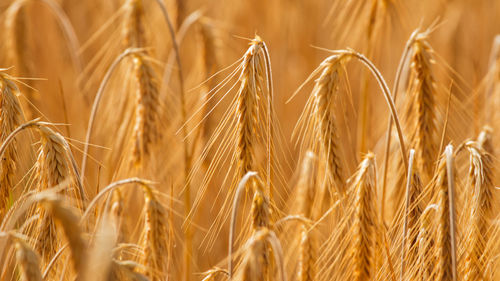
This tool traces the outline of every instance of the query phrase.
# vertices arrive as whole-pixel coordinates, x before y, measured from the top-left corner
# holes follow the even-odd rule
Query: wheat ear
[[[312,229],[307,229],[306,225],[302,225],[301,233],[300,248],[299,270],[298,273],[298,280],[303,281],[312,281],[316,280],[316,261],[317,255],[316,251],[317,251],[314,239],[312,236]]]
[[[374,263],[375,248],[375,236],[377,232],[376,225],[375,191],[376,173],[374,154],[368,153],[360,164],[358,169],[353,178],[352,189],[355,193],[354,206],[354,212],[352,245],[353,277],[355,281],[359,281],[370,280],[374,275],[373,267]]]
[[[153,281],[165,280],[168,277],[166,272],[168,260],[168,238],[167,213],[161,203],[157,199],[152,188],[147,185],[143,185],[143,188],[145,196],[145,217],[143,252],[143,263],[146,267],[146,275]]]
[[[110,275],[109,280],[112,281],[119,281],[123,280],[130,281],[149,281],[148,278],[137,271],[136,268],[140,267],[139,265],[131,261],[123,261],[113,260],[112,263]]]
[[[158,85],[156,76],[154,71],[147,60],[142,55],[136,54],[133,59],[135,72],[135,77],[137,85],[137,89],[135,107],[135,123],[133,131],[133,136],[134,142],[132,154],[133,154],[134,162],[137,165],[141,164],[149,155],[152,145],[157,142],[159,135],[158,122],[159,124],[159,108]]]
[[[328,58],[322,62],[323,70],[316,82],[313,92],[314,98],[314,113],[315,125],[318,131],[318,139],[320,140],[323,153],[326,160],[327,173],[331,180],[334,189],[337,193],[342,195],[345,191],[343,169],[343,162],[341,159],[339,149],[339,139],[337,125],[335,120],[334,101],[337,97],[344,65],[349,59],[349,55],[340,55]]]
[[[299,214],[306,218],[311,218],[314,210],[313,205],[315,194],[315,178],[313,173],[313,169],[314,161],[315,156],[312,151],[307,151],[306,155],[302,162],[301,167],[299,178],[297,185],[297,192],[298,214]]]
[[[419,219],[419,227],[420,227],[417,238],[417,250],[418,254],[416,266],[411,268],[417,277],[416,279],[409,279],[412,280],[432,280],[433,273],[435,262],[435,256],[433,255],[434,243],[432,231],[433,231],[433,222],[435,221],[435,217],[433,217],[433,212],[438,210],[439,206],[434,204],[427,206]]]
[[[21,281],[43,281],[40,269],[40,258],[36,252],[20,237],[15,237],[16,259],[19,269]]]
[[[7,140],[8,135],[14,131],[19,126],[23,123],[23,115],[19,101],[16,95],[20,92],[13,81],[7,74],[0,72],[0,140],[2,143]],[[6,201],[9,197],[10,191],[14,184],[14,178],[13,177],[16,171],[17,151],[15,143],[5,150],[0,162],[0,216],[2,216],[6,208]]]
[[[436,265],[436,280],[456,280],[456,257],[454,236],[455,234],[454,206],[453,193],[454,192],[453,185],[454,181],[453,174],[453,156],[452,145],[446,147],[445,154],[441,157],[436,174],[432,183],[436,196],[437,203],[439,207],[436,243],[437,264]]]
[[[261,228],[264,227],[268,228],[270,224],[270,208],[269,199],[265,191],[263,184],[257,179],[252,179],[252,184],[254,188],[254,195],[251,208],[252,222],[252,227],[253,231],[257,231]]]
[[[492,213],[494,187],[492,180],[493,173],[491,156],[485,151],[476,142],[468,141],[465,146],[469,152],[470,156],[470,164],[468,180],[468,191],[472,192],[472,196],[470,214],[470,224],[466,238],[466,251],[465,256],[464,279],[468,281],[477,280],[484,280],[485,276],[485,265],[484,258],[487,254],[486,244],[488,240],[488,218]]]
[[[128,48],[137,48],[144,47],[146,42],[144,31],[144,9],[142,0],[128,0],[125,4],[126,9],[124,21],[123,32],[123,37],[124,45]]]
[[[435,102],[436,90],[436,85],[432,67],[434,63],[433,50],[427,41],[427,33],[421,33],[414,39],[412,50],[413,52],[410,58],[410,77],[407,91],[408,99],[406,103],[406,110],[405,114],[408,124],[409,140],[410,144],[416,151],[416,168],[423,174],[425,183],[431,178],[434,168],[435,156],[438,152],[438,144],[435,137],[438,135],[436,121],[436,106]]]
[[[80,219],[73,210],[66,206],[64,206],[61,198],[48,194],[50,195],[44,195],[40,200],[44,208],[47,209],[63,229],[65,236],[68,241],[71,252],[71,256],[74,272],[78,274],[82,272],[85,267],[87,247],[87,244],[82,235],[83,232],[79,225]]]
[[[245,253],[239,273],[236,277],[236,280],[247,281],[257,281],[274,280],[274,278],[270,276],[271,270],[271,261],[274,261],[277,267],[283,281],[286,281],[286,277],[283,266],[283,255],[280,243],[273,231],[271,231],[267,228],[263,227],[252,236],[246,244],[244,253]],[[269,256],[273,253],[274,259]]]

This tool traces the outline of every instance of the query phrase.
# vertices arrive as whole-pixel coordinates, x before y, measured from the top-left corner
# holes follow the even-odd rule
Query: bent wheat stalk
[[[336,50],[332,53],[340,54],[344,54],[352,56],[360,61],[364,65],[369,69],[376,79],[382,91],[384,97],[388,106],[393,120],[396,126],[400,147],[402,157],[406,173],[408,170],[408,163],[406,147],[404,142],[404,138],[397,112],[391,93],[388,86],[380,72],[375,66],[372,62],[363,55],[353,50]]]
[[[111,77],[115,70],[119,65],[122,60],[130,55],[136,54],[144,50],[138,49],[126,49],[123,53],[118,56],[110,66],[107,71],[101,83],[94,99],[89,119],[88,126],[86,132],[85,142],[83,151],[80,177],[82,182],[84,181],[85,177],[88,156],[89,152],[89,148],[95,120],[102,96],[107,85]]]

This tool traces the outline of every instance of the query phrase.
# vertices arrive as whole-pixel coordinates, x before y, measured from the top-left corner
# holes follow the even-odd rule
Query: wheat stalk
[[[404,217],[402,250],[401,259],[401,279],[405,278],[405,268],[407,260],[412,267],[415,263],[417,254],[416,251],[416,247],[418,231],[418,219],[422,212],[419,206],[418,202],[422,187],[420,179],[413,166],[414,162],[415,151],[410,149],[409,170],[407,177],[405,210]]]

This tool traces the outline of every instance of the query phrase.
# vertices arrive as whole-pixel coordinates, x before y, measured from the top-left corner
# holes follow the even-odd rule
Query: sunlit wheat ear
[[[206,237],[208,247],[212,246],[222,227],[222,223],[229,218],[229,201],[234,195],[237,182],[249,171],[258,171],[266,186],[266,194],[272,201],[273,187],[273,177],[279,170],[274,153],[274,129],[278,126],[274,119],[271,66],[267,45],[257,36],[250,42],[250,46],[241,59],[237,61],[238,65],[228,77],[216,87],[214,94],[230,83],[231,87],[222,98],[230,94],[234,88],[239,87],[229,106],[199,159],[196,163],[191,174],[199,172],[204,160],[213,152],[213,156],[203,180],[203,184],[196,197],[191,215],[195,213],[207,191],[209,185],[217,173],[225,173],[226,178],[230,183],[228,188],[224,190],[225,200],[211,228],[215,231],[209,231]],[[225,163],[229,163],[229,168],[225,171],[219,171]],[[233,84],[235,78],[239,80]]]
[[[419,230],[417,238],[417,250],[418,254],[417,261],[416,265],[411,267],[410,271],[416,275],[416,279],[408,279],[411,280],[432,280],[433,273],[435,262],[435,257],[433,254],[434,245],[433,234],[434,227],[433,226],[436,219],[436,212],[439,205],[429,205],[423,212],[419,220]]]
[[[62,136],[43,125],[38,125],[37,128],[40,135],[40,149],[36,164],[36,169],[37,191],[43,191],[62,184],[64,188],[61,192],[65,194],[67,199],[80,208],[84,198],[83,189],[73,162],[69,160],[70,153],[68,145]],[[35,245],[37,250],[41,255],[44,262],[48,262],[57,250],[59,243],[55,224],[51,217],[47,214],[46,209],[39,206],[35,212],[40,218],[37,224],[34,235],[36,238]]]
[[[485,151],[475,142],[469,141],[465,146],[469,152],[470,156],[470,166],[466,192],[472,193],[469,222],[470,223],[465,239],[466,247],[464,273],[464,280],[481,280],[486,275],[485,268],[485,261],[484,257],[488,257],[486,246],[488,239],[488,228],[489,230],[488,219],[492,214],[493,197],[494,189],[492,179],[493,173],[491,156]]]
[[[306,226],[303,225],[301,230],[300,249],[299,267],[298,276],[298,280],[303,281],[312,281],[316,280],[316,265],[317,251],[314,238],[312,236],[312,231],[308,230]]]
[[[40,265],[40,258],[36,252],[21,238],[15,237],[16,258],[17,264],[19,268],[20,278],[21,281],[43,281],[42,277]]]
[[[62,136],[48,128],[42,125],[39,130],[40,134],[40,140],[41,146],[37,161],[37,170],[39,181],[38,191],[40,191],[48,189],[61,183],[70,176],[70,169],[67,161],[65,149]]]
[[[126,10],[124,19],[123,24],[123,36],[124,44],[127,48],[132,47],[138,48],[146,45],[145,33],[144,24],[144,13],[143,0],[126,0],[125,6]]]
[[[78,215],[70,208],[64,205],[62,198],[49,194],[40,198],[41,203],[43,208],[47,210],[50,214],[57,222],[57,226],[62,229],[68,242],[71,252],[71,256],[74,272],[78,274],[84,269],[85,265],[87,250],[87,244],[82,235],[83,232],[79,224],[80,220]]]
[[[344,183],[344,171],[343,167],[345,162],[342,159],[340,151],[338,128],[335,119],[335,113],[334,109],[335,101],[338,97],[340,90],[340,84],[343,71],[344,65],[349,59],[350,55],[335,55],[322,62],[319,68],[321,73],[317,80],[311,95],[314,103],[313,116],[313,124],[316,138],[321,148],[322,157],[326,160],[326,172],[334,191],[340,194],[344,194],[345,190]]]
[[[454,191],[453,164],[453,153],[451,145],[449,145],[439,162],[437,171],[431,183],[435,194],[435,201],[439,207],[436,234],[436,242],[435,247],[437,260],[435,270],[436,275],[434,280],[456,280],[456,260],[455,243],[454,239],[455,235],[454,206],[453,195]]]
[[[352,245],[351,254],[353,266],[353,277],[355,281],[359,281],[370,280],[374,275],[374,262],[376,237],[377,229],[377,213],[375,205],[376,176],[375,157],[373,153],[368,153],[364,158],[352,180],[351,190],[355,193],[354,206],[354,215],[352,227]]]
[[[167,278],[168,248],[168,226],[167,213],[161,203],[157,199],[152,188],[143,184],[143,187],[145,199],[145,223],[144,230],[142,263],[146,268],[146,275],[153,281],[165,280]]]
[[[251,182],[254,187],[254,195],[251,208],[252,222],[252,230],[257,231],[262,227],[268,228],[270,224],[270,210],[269,199],[266,194],[263,185],[258,179],[252,178]]]
[[[135,76],[137,87],[135,101],[135,122],[133,130],[133,148],[132,152],[133,158],[134,165],[139,165],[150,155],[151,146],[157,142],[159,138],[159,108],[158,81],[155,73],[149,62],[141,55],[135,55],[133,59]]]
[[[0,142],[4,142],[9,134],[24,122],[24,119],[17,95],[19,91],[13,80],[6,74],[0,71]],[[16,171],[17,152],[16,143],[13,143],[6,149],[0,162],[0,217],[5,212],[6,206],[6,202],[9,198],[10,192],[14,184],[14,175]]]
[[[286,281],[286,275],[284,274],[283,263],[283,256],[280,243],[273,232],[264,227],[254,234],[245,245],[245,249],[243,252],[243,260],[238,272],[235,277],[236,280],[247,281],[256,281],[275,280],[272,275],[272,270],[271,265],[275,264],[282,280]]]
[[[261,54],[262,50],[261,40],[258,38],[251,41],[251,46],[244,55],[243,60],[241,64],[240,87],[237,94],[237,107],[236,111],[237,125],[237,146],[236,150],[238,162],[238,179],[251,170],[256,170],[254,160],[255,151],[254,150],[256,135],[262,133],[259,129],[259,100],[265,88],[264,79],[263,58]]]
[[[427,33],[420,33],[415,39],[413,43],[409,67],[409,78],[407,90],[407,96],[405,112],[406,125],[410,146],[415,149],[416,153],[415,163],[418,171],[422,172],[422,176],[425,183],[431,179],[434,168],[435,158],[438,152],[438,144],[437,116],[436,101],[437,91],[436,84],[433,72],[434,56],[434,52],[427,40]]]
[[[113,260],[112,262],[110,275],[109,280],[112,281],[120,281],[124,280],[129,281],[147,281],[151,279],[141,274],[136,270],[141,266],[131,261],[123,261]]]
[[[298,213],[306,218],[311,218],[311,214],[314,210],[313,205],[315,194],[315,177],[313,173],[314,169],[315,156],[312,151],[307,151],[306,155],[302,161],[300,173],[299,178],[297,185],[297,195]]]
[[[108,212],[104,212],[101,216],[96,229],[95,233],[93,233],[89,243],[89,248],[86,255],[85,268],[83,272],[79,272],[78,281],[102,281],[109,280],[109,276],[112,269],[112,263],[113,253],[117,240],[117,234],[115,227],[114,216]],[[86,218],[81,217],[80,221],[82,221]]]
[[[63,145],[60,137],[46,127],[40,127],[41,145],[36,164],[36,170],[38,183],[37,190],[42,191],[62,183],[69,175],[69,170]],[[56,252],[60,244],[57,238],[57,232],[55,223],[47,213],[45,208],[38,207],[36,212],[40,217],[36,231],[37,239],[35,244],[37,251],[41,253],[44,262],[48,262]]]
[[[215,279],[218,274],[224,274],[228,275],[228,273],[226,270],[218,268],[213,268],[203,273],[205,277],[201,280],[204,281],[213,281],[217,280]]]

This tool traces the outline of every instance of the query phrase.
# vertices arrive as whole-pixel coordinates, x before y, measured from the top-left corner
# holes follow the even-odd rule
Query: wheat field
[[[500,1],[494,0],[139,0],[0,0],[0,280],[116,281],[120,280],[245,281],[415,280],[466,281],[500,280],[500,69]]]

